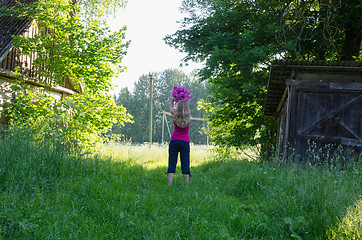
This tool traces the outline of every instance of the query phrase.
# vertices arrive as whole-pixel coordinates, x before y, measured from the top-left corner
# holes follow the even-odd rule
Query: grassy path
[[[345,172],[326,168],[307,167],[303,169],[293,166],[280,166],[274,163],[257,163],[244,160],[215,160],[208,155],[206,147],[191,147],[192,175],[189,188],[184,187],[182,176],[178,167],[173,186],[167,186],[166,172],[167,162],[167,147],[125,146],[108,147],[106,151],[100,153],[74,157],[62,154],[54,150],[19,143],[19,146],[2,142],[3,147],[0,151],[0,236],[4,239],[327,239],[357,239],[362,237],[362,188],[361,165]]]

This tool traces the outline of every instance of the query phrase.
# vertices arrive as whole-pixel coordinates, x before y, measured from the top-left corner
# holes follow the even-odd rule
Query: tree
[[[112,87],[111,78],[124,70],[121,63],[129,43],[123,41],[125,28],[121,28],[119,31],[113,32],[96,20],[83,20],[79,17],[80,7],[67,0],[55,0],[51,1],[39,0],[31,4],[20,4],[19,8],[10,9],[9,13],[14,14],[14,17],[27,17],[35,21],[40,32],[30,39],[23,36],[15,36],[14,44],[19,50],[21,55],[36,56],[33,63],[37,71],[38,81],[44,80],[46,84],[51,86],[63,84],[65,78],[70,79],[76,88],[82,88],[82,94],[69,95],[66,99],[47,101],[50,97],[40,93],[35,96],[29,92],[20,96],[21,101],[14,101],[11,105],[5,106],[4,113],[10,116],[18,116],[11,121],[16,126],[19,122],[22,127],[29,116],[28,112],[32,112],[41,126],[41,119],[48,121],[46,112],[36,110],[41,101],[54,103],[41,105],[52,115],[59,115],[52,124],[48,124],[53,130],[62,132],[68,142],[75,140],[79,142],[86,142],[90,138],[105,131],[117,122],[121,124],[130,120],[130,116],[122,106],[116,106],[113,99],[108,93]],[[63,123],[59,125],[58,119]]]
[[[149,142],[149,75],[142,75],[136,83],[135,83],[133,95],[133,108],[129,108],[130,114],[132,114],[134,118],[134,123],[132,127],[132,135],[125,138],[130,139],[136,142],[140,143]],[[157,77],[154,73],[154,77],[157,78]],[[155,114],[155,109],[154,112]]]
[[[350,35],[361,36],[361,20],[356,13],[361,12],[361,4],[357,4],[351,0],[342,1],[334,0],[329,2],[312,0],[308,1],[276,1],[258,0],[254,1],[246,0],[233,1],[211,0],[184,0],[182,10],[190,15],[181,21],[181,29],[170,35],[165,37],[165,42],[187,54],[183,61],[205,61],[205,66],[199,73],[202,80],[210,83],[211,96],[203,101],[202,107],[209,112],[210,134],[214,142],[221,147],[234,146],[241,149],[245,144],[273,143],[276,125],[275,120],[263,115],[263,107],[265,99],[268,76],[268,66],[274,58],[296,59],[318,59],[333,60],[350,58],[351,53],[355,58],[360,57],[361,40],[355,39],[358,51],[352,51],[347,54],[343,49]],[[347,33],[350,29],[354,34]]]
[[[68,78],[77,86],[82,86],[85,91],[100,92],[107,92],[112,88],[111,78],[124,70],[121,66],[122,59],[130,42],[123,42],[125,35],[125,28],[123,27],[118,31],[112,33],[107,27],[102,26],[98,20],[87,21],[81,20],[78,15],[73,12],[80,12],[79,6],[60,0],[48,1],[40,0],[28,5],[24,5],[21,9],[21,15],[28,16],[32,18],[39,29],[39,33],[33,37],[29,38],[22,36],[15,36],[14,45],[20,49],[20,53],[24,55],[37,56],[34,61],[34,65],[37,69],[39,79],[46,79],[50,85],[61,85],[63,82],[63,78]]]
[[[131,114],[132,118],[134,118],[134,114],[138,112],[136,111],[132,111],[134,110],[136,105],[135,105],[133,96],[131,92],[129,91],[127,87],[126,88],[122,88],[119,93],[118,96],[114,95],[114,99],[117,106],[122,106],[127,109],[127,110],[130,114],[130,110],[135,113]],[[124,126],[119,126],[118,124],[114,124],[110,132],[108,132],[108,135],[115,135],[117,136],[117,140],[129,140],[130,136],[134,136],[132,125],[135,122],[129,122],[124,124],[126,125]]]

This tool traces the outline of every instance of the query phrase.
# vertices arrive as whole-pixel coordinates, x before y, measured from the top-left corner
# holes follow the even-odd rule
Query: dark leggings
[[[190,174],[190,147],[189,142],[184,141],[180,140],[171,140],[169,146],[169,160],[168,169],[167,173],[175,173],[178,155],[178,153],[180,153],[181,165],[182,174]]]

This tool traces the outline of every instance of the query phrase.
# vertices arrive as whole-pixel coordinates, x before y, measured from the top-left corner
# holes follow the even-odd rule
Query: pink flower
[[[184,86],[179,87],[175,86],[175,88],[174,86],[172,92],[173,100],[176,102],[180,102],[178,101],[183,100],[188,101],[191,97],[190,91]]]

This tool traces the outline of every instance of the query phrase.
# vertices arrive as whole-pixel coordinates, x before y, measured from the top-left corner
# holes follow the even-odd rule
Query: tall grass
[[[18,133],[1,137],[0,162],[0,236],[4,239],[329,239],[361,239],[362,191],[361,163],[346,172],[325,167],[286,165],[271,162],[267,163],[252,162],[247,159],[220,158],[209,152],[207,147],[191,146],[191,166],[192,176],[188,189],[184,186],[180,168],[177,169],[173,186],[167,186],[167,146],[152,146],[110,145],[95,151],[81,154],[67,151],[60,145],[47,141],[34,145],[31,136]]]

